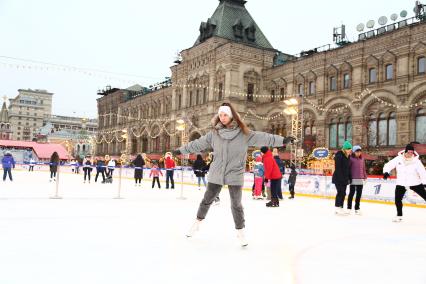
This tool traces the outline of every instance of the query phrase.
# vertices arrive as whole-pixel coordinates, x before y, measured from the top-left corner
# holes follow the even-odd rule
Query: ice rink
[[[222,204],[212,207],[198,234],[189,240],[184,235],[194,221],[196,211],[204,191],[185,184],[185,200],[178,200],[180,185],[174,190],[156,189],[151,189],[150,182],[144,182],[142,187],[134,187],[132,180],[122,180],[122,199],[113,199],[117,194],[117,179],[112,185],[96,184],[84,184],[82,175],[62,174],[60,178],[60,200],[48,199],[54,194],[55,184],[48,181],[48,172],[31,173],[14,171],[14,182],[0,182],[0,284],[60,284],[195,283],[298,283],[302,284],[333,283],[395,283],[426,284],[426,209],[404,207],[404,223],[392,223],[392,217],[396,214],[394,206],[368,203],[362,203],[363,216],[334,216],[334,200],[298,197],[294,200],[284,200],[279,208],[265,208],[265,201],[253,201],[248,191],[243,196],[246,218],[246,236],[250,246],[241,249],[237,241],[232,218],[228,192],[224,188],[221,194]]]

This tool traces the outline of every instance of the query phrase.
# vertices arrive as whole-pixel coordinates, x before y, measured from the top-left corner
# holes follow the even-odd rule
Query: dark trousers
[[[406,188],[402,186],[398,185],[396,186],[395,197],[395,203],[397,210],[397,216],[403,216],[403,211],[402,213],[403,205],[402,200],[406,192]],[[424,187],[425,186],[421,184],[416,186],[412,186],[409,188],[415,192],[426,201],[426,191]]]
[[[159,177],[153,177],[152,183],[152,187],[153,189],[156,181],[159,189],[160,188],[161,188],[160,184]]]
[[[109,167],[107,175],[108,176],[112,177],[114,169],[110,169]]]
[[[169,178],[171,183],[171,188],[174,189],[174,170],[166,170],[166,189],[170,188],[169,187]]]
[[[83,169],[84,173],[84,180],[85,182],[87,177],[90,182],[91,177],[91,169],[89,168],[85,168]]]
[[[236,186],[228,185],[231,202],[231,208],[236,230],[237,229],[243,229],[245,226],[244,209],[241,203],[242,197],[242,186]],[[197,219],[201,220],[205,219],[210,207],[213,202],[219,195],[223,185],[214,184],[209,182],[207,185],[207,189],[201,202],[198,209],[197,215]]]
[[[335,185],[337,192],[335,200],[335,207],[338,207],[343,208],[344,204],[345,197],[346,195],[346,191],[347,185],[339,185],[335,184]]]
[[[350,191],[348,197],[348,203],[347,207],[348,209],[352,209],[352,204],[353,198],[356,192],[355,203],[355,210],[359,210],[360,208],[360,202],[362,195],[363,185],[350,185]]]
[[[271,197],[274,198],[279,198],[281,191],[281,195],[282,197],[281,183],[281,179],[271,179]]]
[[[289,189],[291,197],[293,197],[294,199],[295,194],[294,187],[295,189],[295,185],[293,184],[289,184]]]
[[[50,171],[50,178],[52,179],[54,176],[56,179],[56,171]]]
[[[135,178],[135,182],[137,185],[137,183],[141,184],[141,182],[142,178]]]
[[[8,174],[10,180],[12,181],[13,180],[12,177],[11,168],[4,168],[3,170],[4,172],[3,177],[3,181],[5,181]]]
[[[99,170],[101,171],[97,171],[95,178],[95,182],[97,182],[97,180],[100,173],[102,176],[103,181],[105,181],[105,170]]]
[[[34,171],[34,166],[32,165],[29,166],[29,171]]]

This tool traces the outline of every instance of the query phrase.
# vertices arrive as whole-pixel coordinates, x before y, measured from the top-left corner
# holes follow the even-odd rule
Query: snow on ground
[[[82,183],[82,175],[64,174],[60,176],[60,194],[64,199],[48,199],[54,194],[55,184],[48,181],[48,172],[15,172],[13,182],[0,182],[0,284],[44,284],[175,283],[346,283],[426,283],[426,209],[404,207],[405,221],[398,224],[390,222],[395,213],[394,206],[367,203],[362,204],[363,216],[334,216],[334,200],[298,197],[294,200],[285,200],[279,208],[266,208],[263,201],[253,201],[248,191],[243,196],[246,218],[246,235],[250,245],[246,248],[239,247],[235,234],[227,189],[221,192],[221,205],[212,207],[198,234],[189,240],[184,235],[192,224],[204,190],[198,191],[196,187],[185,185],[186,200],[178,200],[180,185],[174,190],[156,189],[152,189],[149,181],[143,182],[142,188],[134,187],[132,180],[122,180],[122,199],[113,199],[117,194],[117,180],[111,185]]]

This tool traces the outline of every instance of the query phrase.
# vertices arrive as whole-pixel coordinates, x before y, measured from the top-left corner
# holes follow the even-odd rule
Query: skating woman
[[[211,205],[214,200],[219,194],[224,185],[228,185],[232,205],[231,207],[238,238],[242,246],[247,246],[243,231],[245,224],[243,207],[241,203],[247,152],[248,146],[260,147],[265,145],[279,147],[295,139],[291,137],[285,138],[267,133],[251,131],[241,120],[238,114],[229,103],[223,103],[219,109],[217,115],[213,118],[212,123],[213,129],[204,136],[183,146],[176,151],[175,154],[181,154],[198,153],[206,150],[212,148],[215,154],[215,157],[210,167],[207,189],[202,200],[198,210],[196,221],[187,234],[189,238],[198,230],[200,223],[204,220]]]
[[[360,206],[360,202],[362,195],[363,185],[367,178],[365,163],[364,159],[362,155],[362,150],[360,146],[357,145],[353,147],[352,152],[353,152],[350,158],[349,165],[351,173],[351,177],[350,192],[348,198],[348,208],[349,212],[352,208],[352,204],[353,198],[356,191],[355,206],[355,215],[361,215]]]
[[[347,186],[350,182],[350,177],[349,160],[352,149],[352,145],[349,141],[345,141],[344,146],[343,144],[342,150],[337,152],[334,159],[335,161],[335,170],[332,177],[332,183],[335,185],[337,192],[335,200],[335,215],[347,215],[348,213],[343,209]]]
[[[204,185],[206,188],[206,180],[205,178],[206,172],[205,170],[207,166],[206,162],[205,162],[200,154],[198,154],[196,159],[194,163],[192,168],[193,168],[194,173],[197,178],[198,182],[198,190],[200,190],[201,182],[202,180]]]
[[[54,152],[51,156],[50,163],[50,167],[49,165],[50,171],[50,181],[56,181],[56,176],[59,163],[60,162],[58,153],[56,152]]]
[[[399,152],[398,156],[393,159],[384,165],[383,171],[385,180],[389,177],[392,170],[396,168],[397,179],[397,183],[395,191],[395,203],[397,210],[397,216],[392,220],[395,222],[401,222],[403,219],[403,205],[402,200],[407,190],[410,189],[415,192],[426,201],[426,192],[425,188],[426,182],[426,171],[424,166],[420,160],[418,154],[414,151],[414,147],[411,144],[407,145],[405,150]]]
[[[134,168],[135,166],[134,176],[135,182],[135,186],[141,186],[141,181],[143,177],[143,167],[145,164],[145,162],[141,154],[138,154],[136,158],[133,162]]]

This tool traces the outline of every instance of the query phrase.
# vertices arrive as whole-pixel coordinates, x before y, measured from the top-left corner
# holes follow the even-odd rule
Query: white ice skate
[[[355,215],[361,216],[362,214],[361,210],[355,210]]]
[[[349,211],[347,211],[344,209],[340,207],[336,207],[335,210],[335,214],[339,216],[347,216],[349,215]]]
[[[239,241],[241,246],[244,247],[245,247],[249,244],[248,243],[246,239],[245,240],[244,229],[238,229],[237,232],[237,237]]]
[[[199,231],[199,227],[201,222],[201,220],[196,219],[195,223],[192,225],[190,229],[186,235],[188,238],[193,236],[195,233],[195,232]]]
[[[398,222],[402,222],[403,221],[403,217],[401,216],[397,216],[395,217],[394,217],[392,221],[398,223]]]

